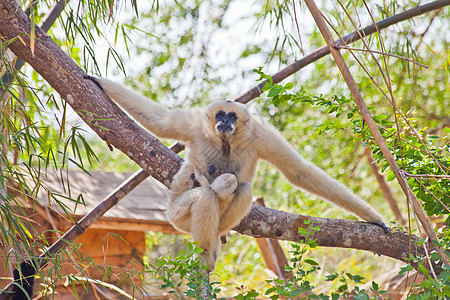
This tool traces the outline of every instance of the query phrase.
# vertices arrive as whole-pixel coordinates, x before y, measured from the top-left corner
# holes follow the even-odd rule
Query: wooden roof
[[[166,208],[169,200],[167,196],[168,190],[165,186],[151,177],[149,177],[137,187],[127,195],[116,205],[105,214],[93,227],[96,228],[112,228],[116,227],[123,230],[134,230],[143,231],[150,230],[168,232],[176,232],[169,223],[166,214]],[[90,171],[91,176],[81,171],[63,171],[62,176],[64,180],[61,180],[61,173],[50,172],[46,175],[42,175],[41,179],[51,192],[70,209],[75,220],[79,219],[91,211],[107,196],[123,182],[133,174],[131,173],[114,173],[98,171]],[[49,207],[53,210],[62,214],[66,214],[58,203],[53,199],[49,198],[49,193],[42,188],[39,192],[37,200],[40,205]],[[84,205],[68,199],[64,199],[64,196],[74,199],[80,198],[81,194],[84,201]]]

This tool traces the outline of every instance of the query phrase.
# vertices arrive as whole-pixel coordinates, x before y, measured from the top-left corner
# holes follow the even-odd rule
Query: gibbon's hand
[[[386,235],[388,233],[392,230],[382,222],[370,222],[373,224],[381,227]]]
[[[202,174],[200,172],[196,166],[194,166],[194,175],[192,179],[197,181],[198,182],[200,186],[209,186],[210,183],[209,182],[206,177]]]
[[[103,88],[102,87],[97,80],[96,77],[94,77],[86,74],[82,77],[85,79],[88,79],[92,81],[103,91]]]

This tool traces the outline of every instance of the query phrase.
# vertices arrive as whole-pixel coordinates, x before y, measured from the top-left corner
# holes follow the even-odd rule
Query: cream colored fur
[[[211,272],[214,268],[220,247],[219,237],[238,224],[249,211],[252,201],[252,185],[256,164],[259,159],[265,160],[277,167],[292,183],[333,203],[353,213],[366,221],[379,224],[383,222],[382,217],[368,204],[312,163],[305,161],[273,127],[260,119],[250,116],[244,105],[232,102],[216,102],[204,109],[170,110],[108,79],[97,78],[96,82],[100,85],[108,96],[112,98],[148,130],[161,138],[178,140],[185,144],[187,151],[184,164],[172,181],[168,216],[172,224],[181,231],[192,233],[193,241],[199,241],[200,247],[204,249],[201,258]],[[234,133],[226,135],[215,133],[215,114],[220,110],[227,112],[234,111],[238,117]]]

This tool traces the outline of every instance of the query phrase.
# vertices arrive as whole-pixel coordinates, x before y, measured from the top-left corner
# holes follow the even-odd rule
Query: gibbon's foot
[[[100,85],[95,77],[85,74],[83,77],[84,79],[88,79],[92,81],[103,91],[103,89],[101,85]]]
[[[383,229],[384,233],[386,234],[390,232],[390,228],[386,226],[383,222],[370,222],[373,224],[379,226]]]
[[[236,190],[238,184],[237,181],[236,176],[230,173],[224,173],[215,179],[211,184],[211,188],[215,191],[218,196],[222,198],[231,196]]]

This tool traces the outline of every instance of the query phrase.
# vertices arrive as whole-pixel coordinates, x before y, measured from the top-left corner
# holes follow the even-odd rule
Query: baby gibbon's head
[[[207,115],[211,125],[211,128],[219,135],[226,137],[234,135],[239,131],[244,130],[246,125],[250,118],[245,106],[243,104],[229,101],[221,101],[219,102],[215,102],[208,106],[207,111]]]

